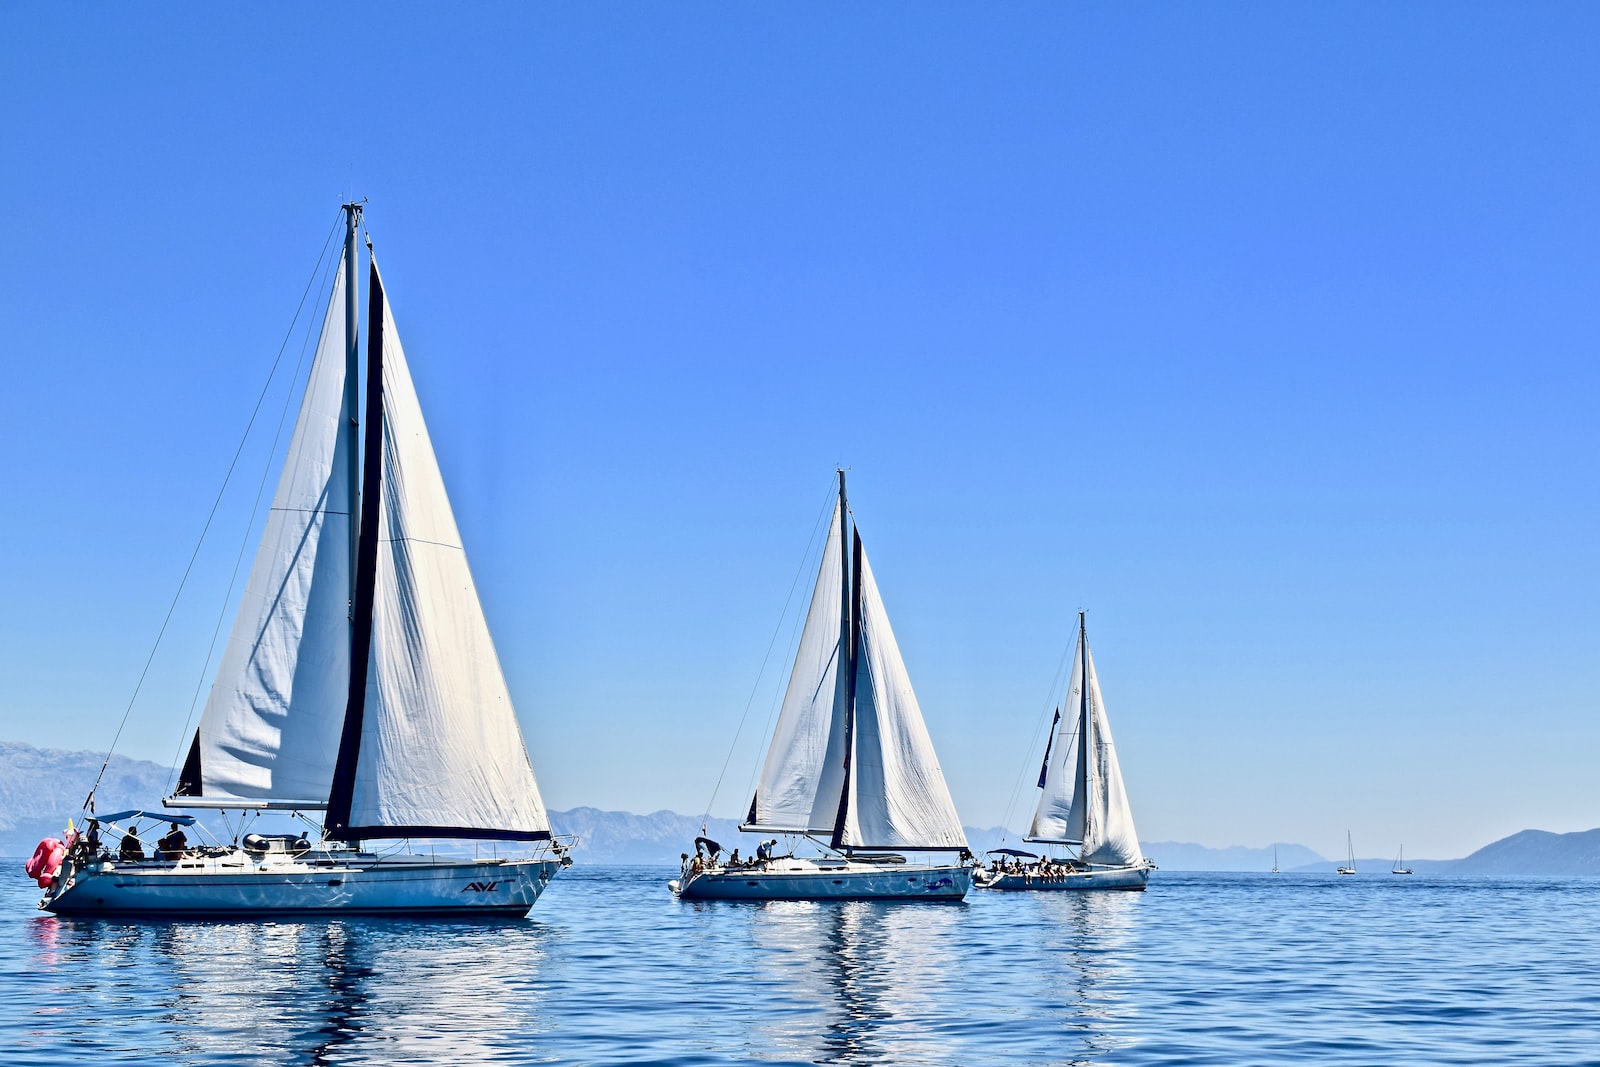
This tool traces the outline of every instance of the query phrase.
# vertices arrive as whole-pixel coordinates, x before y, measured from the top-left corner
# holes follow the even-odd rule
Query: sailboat
[[[1405,866],[1403,862],[1403,843],[1400,847],[1398,855],[1391,873],[1397,875],[1410,875],[1414,874],[1413,869]]]
[[[1084,613],[1080,612],[1077,651],[1068,690],[1069,700],[1077,705],[1075,714],[1055,716],[1039,779],[1041,794],[1025,841],[1048,846],[1075,846],[1078,854],[1064,859],[1042,858],[1033,863],[997,863],[975,875],[978,886],[1000,890],[1080,890],[1103,889],[1144,890],[1155,865],[1142,854],[1111,734],[1092,656],[1088,645]]]
[[[135,825],[143,817],[193,827],[195,816],[133,810],[95,817],[91,791],[82,835],[70,832],[66,860],[50,877],[41,908],[63,915],[274,916],[284,914],[525,915],[569,857],[555,841],[466,558],[375,258],[369,253],[365,420],[359,419],[358,243],[362,206],[344,205],[345,245],[284,465],[240,608],[168,809],[206,810],[251,819],[263,812],[286,812],[317,831],[312,815],[323,813],[315,841],[304,834],[252,834],[197,847],[163,845],[156,859],[143,859]],[[409,852],[411,839],[474,841],[477,856],[458,846],[455,857]],[[525,856],[484,858],[482,842],[520,842]],[[117,855],[99,847],[102,833],[130,831]]]
[[[738,864],[721,856],[720,846],[703,838],[671,889],[683,900],[962,899],[971,885],[971,854],[848,505],[844,471],[840,469],[838,495],[811,600],[782,707],[742,832],[783,835],[792,843],[786,854],[777,854],[778,837],[762,843],[754,861]],[[904,853],[956,853],[957,861],[909,862]],[[796,856],[792,846],[802,839],[821,847],[817,856]]]
[[[1346,865],[1338,867],[1335,872],[1339,875],[1356,875],[1357,871],[1350,832],[1347,829],[1347,861]]]
[[[1276,874],[1281,873],[1280,870],[1278,856],[1278,849],[1276,845],[1274,847],[1274,861],[1270,873]]]

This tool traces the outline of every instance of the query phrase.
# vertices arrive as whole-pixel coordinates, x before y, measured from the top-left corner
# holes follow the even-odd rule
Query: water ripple
[[[455,923],[368,920],[176,923],[57,919],[34,912],[31,886],[18,880],[0,889],[0,1034],[9,1064],[252,1064],[575,1063],[702,1065],[735,1063],[912,1064],[1600,1064],[1600,881],[1158,875],[1147,894],[974,894],[966,904],[675,902],[663,887],[666,871],[579,868],[561,875],[527,921]]]

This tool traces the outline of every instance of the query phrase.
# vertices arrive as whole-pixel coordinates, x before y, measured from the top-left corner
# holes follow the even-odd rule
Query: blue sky
[[[1512,830],[1600,825],[1600,608],[1596,294],[1600,292],[1600,15],[1591,6],[1078,6],[490,6],[455,15],[402,6],[208,12],[7,10],[0,17],[0,230],[1,490],[0,737],[80,749],[107,744],[342,196],[369,197],[368,219],[487,612],[549,804],[700,811],[708,800],[837,464],[849,465],[856,515],[959,809],[970,825],[1000,822],[1019,773],[1033,773],[1054,670],[1084,607],[1142,837],[1221,845],[1297,841],[1337,856],[1349,827],[1362,854],[1458,855]],[[166,762],[177,748],[271,440],[252,440],[120,748]],[[784,663],[768,665],[716,809],[739,812]]]

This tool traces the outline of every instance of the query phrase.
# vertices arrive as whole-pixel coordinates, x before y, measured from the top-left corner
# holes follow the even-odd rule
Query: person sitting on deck
[[[145,858],[143,847],[138,835],[138,827],[135,825],[130,827],[121,840],[119,848],[118,860],[122,862],[142,862]]]
[[[172,823],[168,834],[164,836],[158,841],[156,854],[158,859],[174,861],[181,859],[185,854],[187,847],[187,840],[178,823]]]

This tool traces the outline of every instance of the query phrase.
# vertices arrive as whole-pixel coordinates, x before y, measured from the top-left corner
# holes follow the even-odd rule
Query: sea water
[[[353,919],[259,922],[61,920],[34,910],[38,892],[17,873],[0,891],[0,1061],[8,1064],[791,1063],[900,1064],[1600,1064],[1600,880],[1518,880],[1155,873],[1147,893],[972,893],[965,904],[677,902],[665,887],[669,869],[577,867],[560,875],[526,921],[455,922]]]

